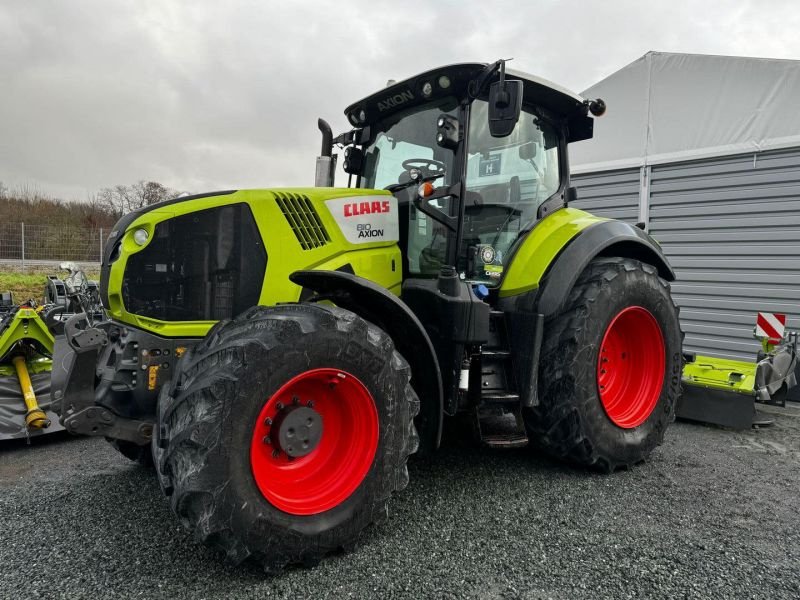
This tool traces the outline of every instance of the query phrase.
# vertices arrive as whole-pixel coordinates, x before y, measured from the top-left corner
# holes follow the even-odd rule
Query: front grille
[[[309,198],[305,195],[275,192],[275,200],[291,227],[299,243],[304,250],[308,250],[318,248],[330,242],[330,238]]]

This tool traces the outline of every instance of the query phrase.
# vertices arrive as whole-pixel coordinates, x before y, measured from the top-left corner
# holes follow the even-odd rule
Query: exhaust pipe
[[[320,155],[316,160],[315,187],[333,187],[334,183],[336,162],[336,156],[332,154],[333,143],[333,139],[331,127],[325,120],[320,118],[318,121],[318,127],[322,134],[322,142]]]

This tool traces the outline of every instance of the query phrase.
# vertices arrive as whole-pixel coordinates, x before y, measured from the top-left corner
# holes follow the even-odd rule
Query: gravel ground
[[[174,520],[151,472],[127,462],[102,439],[38,438],[30,448],[15,442],[0,444],[0,598],[166,597],[173,598],[403,598],[800,598],[800,475],[800,408],[776,409],[776,427],[741,433],[677,422],[649,462],[630,471],[609,476],[571,470],[527,451],[499,451],[450,445],[429,462],[416,461],[410,466],[411,485],[392,502],[389,523],[367,530],[362,546],[353,554],[331,556],[315,569],[295,568],[271,579],[252,566],[225,567],[213,553],[195,543]]]

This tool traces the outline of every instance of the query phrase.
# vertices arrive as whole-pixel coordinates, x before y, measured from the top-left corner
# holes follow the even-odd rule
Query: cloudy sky
[[[796,0],[728,1],[653,0],[487,1],[296,1],[244,0],[175,2],[168,0],[0,0],[0,182],[11,188],[26,186],[69,199],[83,199],[104,186],[152,179],[179,190],[198,192],[216,189],[311,184],[319,141],[315,118],[326,117],[337,132],[347,127],[342,112],[345,105],[383,86],[388,78],[401,79],[439,64],[513,57],[515,68],[534,73],[580,91],[651,50],[800,59],[800,4]]]

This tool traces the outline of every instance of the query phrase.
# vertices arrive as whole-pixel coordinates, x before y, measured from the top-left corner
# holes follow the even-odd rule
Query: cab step
[[[500,390],[490,390],[486,391],[483,391],[481,395],[481,400],[486,403],[497,404],[514,403],[519,402],[520,398],[518,394],[511,392]]]
[[[481,358],[486,358],[507,359],[511,357],[511,351],[504,349],[482,349],[481,354]]]
[[[477,410],[475,414],[477,432],[481,443],[489,447],[504,449],[518,448],[527,446],[529,441],[522,420],[518,405],[512,412],[504,412],[495,410]]]

